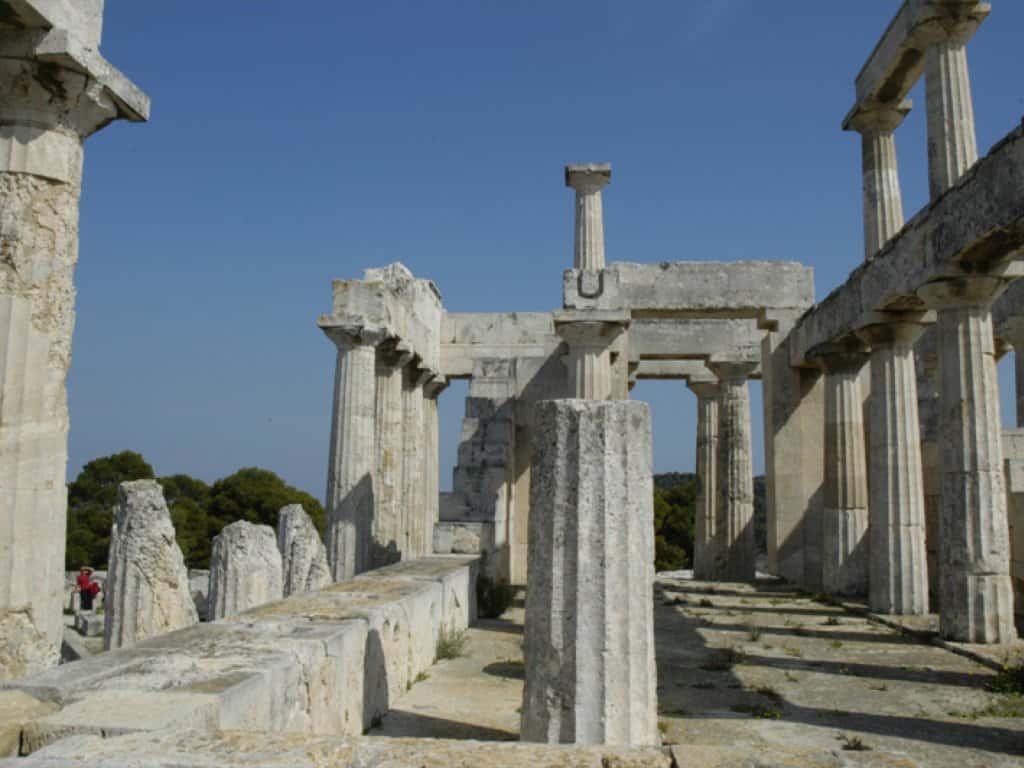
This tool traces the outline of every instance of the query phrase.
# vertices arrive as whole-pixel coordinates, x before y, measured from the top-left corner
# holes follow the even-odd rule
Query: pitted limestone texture
[[[283,592],[284,596],[306,592],[316,591],[327,586],[331,582],[325,547],[315,526],[301,505],[288,505],[279,511],[277,537],[283,563]]]
[[[119,487],[110,542],[108,576],[106,587],[104,645],[108,650],[131,646],[143,640],[196,624],[198,615],[190,593],[188,574],[161,486],[153,479],[122,483]]]
[[[237,520],[223,529],[213,542],[211,558],[209,602],[211,619],[215,620],[238,614],[257,606],[279,599],[283,596],[282,557],[277,545],[277,539],[271,527]]]

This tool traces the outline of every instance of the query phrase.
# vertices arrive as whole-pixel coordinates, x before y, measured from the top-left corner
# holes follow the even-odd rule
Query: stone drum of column
[[[536,742],[621,745],[655,745],[658,741],[652,593],[654,573],[652,446],[649,408],[644,402],[555,400],[538,403],[531,481],[531,507],[525,647],[525,683],[522,712],[521,739]]]
[[[122,483],[119,488],[110,541],[105,601],[104,647],[109,650],[133,645],[145,639],[196,624],[199,619],[191,594],[188,574],[161,486],[153,479]]]
[[[330,572],[326,554],[326,549],[314,524],[300,504],[285,506],[279,511],[277,537],[278,545],[282,557],[283,591],[284,596],[320,590],[331,583]]]
[[[282,598],[283,594],[282,575],[282,560],[274,530],[268,526],[238,521],[227,526],[214,538],[211,558],[209,599],[211,620],[215,620],[241,613],[253,607]]]

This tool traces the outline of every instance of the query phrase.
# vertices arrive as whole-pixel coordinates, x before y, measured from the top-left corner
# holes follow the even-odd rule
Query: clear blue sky
[[[429,3],[389,0],[176,0],[172,2],[108,0],[103,53],[153,97],[153,120],[147,125],[115,124],[87,142],[74,357],[70,382],[72,478],[89,459],[124,449],[140,450],[161,474],[183,472],[212,481],[243,466],[262,465],[321,498],[324,491],[334,356],[314,319],[330,307],[330,280],[398,260],[437,283],[451,311],[550,310],[560,305],[560,272],[572,263],[572,197],[561,181],[565,162],[611,161],[615,172],[605,198],[608,259],[647,262],[682,259],[795,259],[814,266],[819,298],[841,282],[862,258],[859,139],[838,128],[853,99],[853,79],[897,7],[897,0],[764,2],[760,0],[435,0]],[[1021,121],[1024,103],[1019,54],[1024,2],[995,0],[995,10],[969,49],[982,153]],[[654,406],[657,471],[693,469],[695,401],[681,383],[642,383],[633,393]],[[906,210],[910,216],[927,200],[924,95],[914,92],[916,109],[898,135]],[[466,385],[455,385],[442,398],[442,487],[449,485]],[[760,387],[754,386],[756,467],[760,471]]]

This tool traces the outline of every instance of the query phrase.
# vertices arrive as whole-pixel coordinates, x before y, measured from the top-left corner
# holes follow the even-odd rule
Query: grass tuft
[[[466,647],[468,640],[468,635],[465,629],[456,631],[443,628],[438,639],[436,649],[436,661],[455,659],[459,658],[465,655]]]

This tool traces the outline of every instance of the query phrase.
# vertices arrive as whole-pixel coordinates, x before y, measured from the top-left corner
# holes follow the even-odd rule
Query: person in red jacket
[[[83,566],[77,578],[77,588],[80,594],[80,605],[82,610],[92,610],[95,596],[100,592],[100,588],[99,584],[93,581],[91,577],[93,569],[87,566]]]

